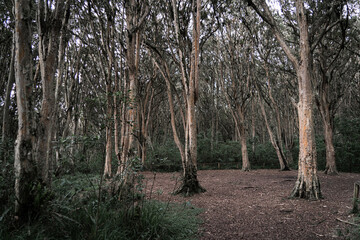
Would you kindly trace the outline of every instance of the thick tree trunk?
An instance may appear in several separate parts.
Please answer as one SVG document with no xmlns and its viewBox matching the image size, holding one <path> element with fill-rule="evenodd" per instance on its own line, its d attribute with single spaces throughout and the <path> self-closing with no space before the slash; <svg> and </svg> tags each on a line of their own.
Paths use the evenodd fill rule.
<svg viewBox="0 0 360 240">
<path fill-rule="evenodd" d="M 299 91 L 298 115 L 299 117 L 299 145 L 300 143 L 298 177 L 290 197 L 297 197 L 311 199 L 319 199 L 322 197 L 320 187 L 320 183 L 317 174 L 316 149 L 313 116 L 313 93 L 311 77 L 312 65 L 312 61 L 308 31 L 308 26 L 304 6 L 304 2 L 301 0 L 297 0 L 296 4 L 299 28 L 300 28 L 300 59 L 297 70 L 298 85 Z"/>
<path fill-rule="evenodd" d="M 14 162 L 15 178 L 15 214 L 23 221 L 27 221 L 32 208 L 33 200 L 31 196 L 31 187 L 37 176 L 36 165 L 33 152 L 33 146 L 31 124 L 32 118 L 31 114 L 33 110 L 31 106 L 32 80 L 31 30 L 31 11 L 30 2 L 25 0 L 15 0 L 15 42 L 16 46 L 15 61 L 15 74 L 16 88 L 18 119 L 18 129 L 17 138 L 15 146 L 15 158 Z"/>
<path fill-rule="evenodd" d="M 321 198 L 320 184 L 317 173 L 316 150 L 313 117 L 313 93 L 311 77 L 312 75 L 312 56 L 309 33 L 309 28 L 303 0 L 296 0 L 296 8 L 297 22 L 299 29 L 300 36 L 299 43 L 299 51 L 300 59 L 294 54 L 292 49 L 287 44 L 283 35 L 279 29 L 276 22 L 269 9 L 265 1 L 260 2 L 264 10 L 260 11 L 252 1 L 248 0 L 248 2 L 253 9 L 270 25 L 278 42 L 296 70 L 298 81 L 299 100 L 298 104 L 299 128 L 299 146 L 300 144 L 298 171 L 298 177 L 290 197 L 295 197 L 315 199 Z"/>
<path fill-rule="evenodd" d="M 307 94 L 308 97 L 300 100 L 299 105 L 299 130 L 300 134 L 299 139 L 300 145 L 298 173 L 298 177 L 293 190 L 290 196 L 295 197 L 310 199 L 317 199 L 321 198 L 320 183 L 317 175 L 316 152 L 314 135 L 312 106 L 310 98 L 312 97 Z"/>
</svg>

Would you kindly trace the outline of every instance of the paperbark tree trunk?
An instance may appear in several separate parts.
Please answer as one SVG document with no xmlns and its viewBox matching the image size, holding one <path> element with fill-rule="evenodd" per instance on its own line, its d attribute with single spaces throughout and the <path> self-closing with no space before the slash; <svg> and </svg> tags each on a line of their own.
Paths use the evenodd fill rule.
<svg viewBox="0 0 360 240">
<path fill-rule="evenodd" d="M 32 204 L 31 191 L 31 187 L 37 176 L 36 164 L 33 152 L 33 138 L 31 126 L 32 118 L 32 108 L 31 104 L 32 92 L 32 70 L 31 35 L 32 37 L 31 28 L 31 11 L 30 2 L 25 0 L 15 0 L 15 43 L 16 47 L 15 58 L 15 73 L 18 119 L 18 130 L 15 148 L 15 158 L 14 162 L 15 178 L 15 215 L 19 217 L 21 221 L 25 221 L 28 219 L 31 209 Z"/>
<path fill-rule="evenodd" d="M 338 173 L 336 165 L 335 156 L 335 150 L 333 142 L 333 128 L 329 121 L 324 121 L 324 134 L 326 149 L 326 161 L 325 174 L 333 175 L 337 175 Z"/>
<path fill-rule="evenodd" d="M 269 124 L 267 115 L 265 109 L 264 105 L 261 99 L 259 99 L 260 109 L 261 107 L 261 112 L 264 118 L 266 127 L 267 128 L 270 139 L 271 142 L 276 152 L 279 162 L 280 166 L 280 170 L 285 171 L 285 170 L 289 170 L 289 167 L 283 153 L 281 149 L 278 145 L 278 143 Z"/>
<path fill-rule="evenodd" d="M 318 199 L 322 197 L 320 188 L 320 184 L 317 173 L 316 150 L 313 117 L 313 104 L 312 73 L 312 57 L 309 33 L 309 28 L 303 0 L 296 0 L 296 7 L 297 23 L 299 27 L 300 38 L 299 41 L 299 54 L 300 58 L 299 60 L 287 44 L 283 35 L 279 29 L 276 22 L 271 13 L 265 1 L 261 1 L 261 5 L 264 11 L 259 10 L 252 0 L 248 0 L 249 5 L 259 14 L 261 18 L 269 24 L 278 42 L 296 70 L 298 82 L 299 101 L 297 107 L 299 119 L 299 152 L 298 175 L 297 180 L 290 196 L 295 197 L 311 199 Z"/>
<path fill-rule="evenodd" d="M 121 146 L 120 163 L 117 170 L 117 174 L 127 174 L 126 168 L 129 163 L 129 159 L 135 155 L 135 151 L 133 149 L 134 136 L 137 128 L 136 123 L 136 115 L 138 114 L 137 101 L 137 87 L 138 83 L 137 76 L 140 56 L 141 36 L 141 29 L 147 16 L 148 16 L 150 9 L 148 5 L 145 2 L 139 7 L 137 1 L 131 0 L 126 2 L 125 1 L 126 23 L 126 59 L 127 75 L 128 79 L 124 89 L 124 93 L 128 91 L 127 100 L 123 105 L 123 108 L 121 134 Z M 124 176 L 126 180 L 129 176 Z"/>
<path fill-rule="evenodd" d="M 239 125 L 240 137 L 241 148 L 242 158 L 242 170 L 245 171 L 250 171 L 251 167 L 250 166 L 250 162 L 248 157 L 247 142 L 247 136 L 246 132 L 245 121 L 244 110 L 239 107 L 238 109 L 238 113 L 239 119 L 238 117 L 239 122 L 238 127 Z"/>
<path fill-rule="evenodd" d="M 312 57 L 310 47 L 310 40 L 308 30 L 308 25 L 305 12 L 304 2 L 300 0 L 296 0 L 296 4 L 298 24 L 300 29 L 300 60 L 297 67 L 297 73 L 299 93 L 298 113 L 299 119 L 299 143 L 300 145 L 298 177 L 291 195 L 293 197 L 297 197 L 311 199 L 318 199 L 322 197 L 320 189 L 320 183 L 317 174 L 316 148 L 313 118 L 313 98 L 314 98 L 311 78 L 312 72 Z"/>
<path fill-rule="evenodd" d="M 180 42 L 180 35 L 177 4 L 175 0 L 173 0 L 172 4 L 174 16 L 174 24 L 176 37 L 178 45 L 178 54 L 181 74 L 184 91 L 183 93 L 186 104 L 186 109 L 185 140 L 185 157 L 183 160 L 183 182 L 179 189 L 175 192 L 187 195 L 191 195 L 197 193 L 203 192 L 206 190 L 201 187 L 197 178 L 197 134 L 196 115 L 195 111 L 197 98 L 198 98 L 199 78 L 199 59 L 200 27 L 200 18 L 201 2 L 200 0 L 192 1 L 193 37 L 192 46 L 190 59 L 190 71 L 185 70 L 184 52 L 180 47 L 185 45 Z M 190 74 L 187 76 L 187 71 Z"/>
<path fill-rule="evenodd" d="M 42 89 L 42 97 L 40 115 L 40 120 L 38 124 L 36 151 L 36 157 L 38 168 L 39 179 L 46 185 L 50 185 L 51 181 L 50 167 L 51 165 L 51 156 L 54 118 L 55 93 L 55 75 L 57 68 L 57 58 L 60 44 L 61 34 L 63 34 L 63 30 L 67 23 L 68 15 L 69 2 L 62 0 L 58 0 L 55 4 L 56 8 L 53 10 L 53 14 L 49 14 L 50 9 L 45 9 L 45 4 L 42 0 L 38 3 L 37 22 L 39 41 L 38 47 Z"/>
<path fill-rule="evenodd" d="M 320 74 L 321 82 L 319 88 L 319 94 L 316 102 L 320 113 L 323 124 L 324 131 L 324 135 L 326 151 L 326 165 L 324 173 L 331 175 L 337 175 L 338 173 L 336 165 L 336 161 L 335 150 L 333 140 L 333 135 L 334 123 L 333 125 L 334 117 L 334 111 L 331 111 L 335 108 L 334 105 L 332 110 L 331 107 L 331 102 L 329 94 L 330 94 L 330 82 L 329 82 L 331 78 L 328 78 L 326 71 L 323 69 L 320 69 Z M 320 67 L 323 68 L 325 65 L 325 59 L 321 56 L 319 61 L 321 62 Z M 321 53 L 326 50 L 320 49 Z M 336 100 L 339 101 L 340 98 Z"/>
<path fill-rule="evenodd" d="M 113 143 L 112 139 L 113 133 L 113 127 L 117 120 L 113 121 L 113 113 L 117 116 L 117 110 L 113 108 L 116 107 L 116 103 L 113 102 L 114 98 L 113 96 L 114 92 L 112 88 L 113 86 L 113 79 L 112 81 L 113 70 L 114 60 L 114 30 L 115 26 L 113 21 L 115 13 L 111 14 L 112 13 L 107 12 L 107 17 L 108 19 L 106 24 L 106 28 L 105 35 L 102 42 L 104 48 L 108 56 L 106 82 L 106 130 L 105 128 L 106 136 L 105 159 L 104 173 L 103 174 L 105 178 L 110 178 L 112 175 L 112 157 Z M 115 78 L 115 82 L 118 80 Z M 118 86 L 118 83 L 114 84 Z M 115 71 L 115 76 L 117 73 Z M 100 30 L 103 32 L 103 29 Z"/>
</svg>

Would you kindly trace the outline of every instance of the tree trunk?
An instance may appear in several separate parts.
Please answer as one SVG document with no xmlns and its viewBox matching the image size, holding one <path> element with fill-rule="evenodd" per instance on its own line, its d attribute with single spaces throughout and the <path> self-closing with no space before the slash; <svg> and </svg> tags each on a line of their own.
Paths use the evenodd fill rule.
<svg viewBox="0 0 360 240">
<path fill-rule="evenodd" d="M 335 156 L 335 150 L 333 142 L 333 128 L 329 122 L 325 121 L 324 122 L 324 134 L 326 149 L 326 161 L 325 174 L 333 175 L 337 175 L 338 173 L 336 165 Z"/>
<path fill-rule="evenodd" d="M 290 170 L 286 160 L 282 151 L 278 144 L 278 142 L 275 138 L 270 126 L 268 120 L 265 110 L 264 105 L 261 99 L 260 98 L 259 102 L 261 110 L 262 115 L 263 115 L 270 139 L 271 142 L 276 152 L 279 162 L 281 171 Z"/>
<path fill-rule="evenodd" d="M 6 87 L 5 98 L 3 109 L 2 128 L 2 136 L 1 141 L 2 149 L 0 159 L 3 163 L 3 167 L 5 167 L 7 162 L 8 157 L 9 141 L 9 115 L 10 99 L 11 91 L 13 87 L 15 80 L 15 71 L 14 67 L 15 53 L 15 35 L 13 34 L 11 57 L 9 73 L 8 79 Z"/>
<path fill-rule="evenodd" d="M 319 97 L 316 102 L 322 119 L 324 131 L 324 135 L 326 150 L 326 165 L 324 173 L 331 175 L 337 175 L 338 173 L 337 169 L 336 164 L 335 150 L 333 142 L 333 126 L 334 116 L 331 112 L 330 95 L 329 97 L 330 91 L 330 86 L 329 79 L 324 69 L 321 69 L 320 72 L 321 83 L 319 87 Z M 321 66 L 325 66 L 325 61 L 322 57 L 320 60 Z M 322 48 L 321 51 L 325 51 Z"/>
<path fill-rule="evenodd" d="M 113 132 L 112 126 L 113 124 L 111 120 L 112 120 L 112 115 L 113 109 L 111 87 L 111 73 L 109 70 L 108 75 L 108 79 L 106 85 L 107 100 L 106 115 L 106 141 L 105 160 L 104 173 L 104 177 L 109 178 L 112 176 L 112 130 Z M 111 67 L 109 67 L 110 71 Z"/>
<path fill-rule="evenodd" d="M 316 149 L 313 116 L 313 93 L 311 77 L 312 65 L 312 61 L 308 31 L 308 26 L 304 6 L 304 2 L 300 0 L 297 0 L 296 4 L 298 20 L 298 24 L 300 29 L 300 60 L 297 71 L 299 94 L 298 112 L 299 120 L 299 145 L 300 143 L 298 177 L 290 197 L 297 197 L 311 199 L 318 199 L 322 197 L 320 187 L 320 183 L 317 174 Z"/>
<path fill-rule="evenodd" d="M 14 163 L 15 177 L 15 215 L 19 217 L 21 221 L 26 221 L 31 213 L 33 201 L 31 194 L 31 188 L 37 176 L 36 165 L 33 153 L 33 144 L 31 131 L 32 112 L 33 110 L 31 105 L 32 81 L 32 76 L 31 29 L 31 11 L 30 2 L 25 0 L 15 0 L 15 42 L 16 46 L 15 61 L 15 73 L 18 119 L 18 129 L 17 138 L 15 146 L 15 159 Z"/>
<path fill-rule="evenodd" d="M 37 159 L 39 177 L 43 183 L 50 185 L 51 181 L 50 169 L 51 163 L 50 164 L 51 157 L 53 130 L 54 119 L 55 91 L 55 75 L 57 68 L 57 59 L 62 31 L 67 22 L 68 15 L 65 12 L 68 7 L 63 0 L 59 0 L 56 5 L 53 15 L 48 19 L 43 18 L 45 14 L 44 12 L 50 9 L 44 10 L 45 6 L 43 1 L 38 2 L 38 11 L 37 16 L 38 20 L 37 24 L 38 28 L 39 42 L 38 46 L 42 88 L 42 98 L 40 114 L 40 119 L 37 132 L 36 159 Z M 50 20 L 52 25 L 46 26 L 44 25 L 50 23 Z"/>
<path fill-rule="evenodd" d="M 279 29 L 276 22 L 269 9 L 266 2 L 262 0 L 261 4 L 264 10 L 262 13 L 251 0 L 247 1 L 253 9 L 269 24 L 274 33 L 275 37 L 290 61 L 291 61 L 296 71 L 298 82 L 299 100 L 297 108 L 298 108 L 299 124 L 299 151 L 298 176 L 293 190 L 290 196 L 311 199 L 318 199 L 322 197 L 321 195 L 320 184 L 317 174 L 316 150 L 314 129 L 313 116 L 313 93 L 311 77 L 312 75 L 312 56 L 310 43 L 309 30 L 304 4 L 304 0 L 296 0 L 296 7 L 297 23 L 299 27 L 300 38 L 299 41 L 299 51 L 300 59 L 294 54 L 292 49 L 287 44 L 283 35 Z"/>
<path fill-rule="evenodd" d="M 174 13 L 174 24 L 178 45 L 178 52 L 183 85 L 185 91 L 184 93 L 186 105 L 186 118 L 185 141 L 185 158 L 183 162 L 183 182 L 181 187 L 175 192 L 187 195 L 191 195 L 197 193 L 203 192 L 206 190 L 201 187 L 197 179 L 197 134 L 196 115 L 195 111 L 197 98 L 198 98 L 199 78 L 199 59 L 200 25 L 200 18 L 201 0 L 193 1 L 192 11 L 193 27 L 193 39 L 190 60 L 190 72 L 189 76 L 186 76 L 185 66 L 179 38 L 179 28 L 177 8 L 176 1 L 174 0 L 172 2 Z"/>
<path fill-rule="evenodd" d="M 251 131 L 252 147 L 252 159 L 255 160 L 255 137 L 256 131 L 255 133 L 256 128 L 255 117 L 256 116 L 255 109 L 255 98 L 253 98 L 251 102 Z"/>
<path fill-rule="evenodd" d="M 247 142 L 247 137 L 245 123 L 245 117 L 243 112 L 244 111 L 239 108 L 238 112 L 240 120 L 239 126 L 240 134 L 241 151 L 242 155 L 242 170 L 245 171 L 250 171 L 251 167 L 250 166 L 250 162 L 248 157 Z"/>
<path fill-rule="evenodd" d="M 136 115 L 138 114 L 137 97 L 137 87 L 138 83 L 137 76 L 140 56 L 141 28 L 150 10 L 149 6 L 145 2 L 139 5 L 136 0 L 125 1 L 126 23 L 126 47 L 127 45 L 126 53 L 127 81 L 126 86 L 124 89 L 124 93 L 128 93 L 128 100 L 123 104 L 122 127 L 121 146 L 120 163 L 117 170 L 117 174 L 124 174 L 125 181 L 129 176 L 130 172 L 126 171 L 126 168 L 129 163 L 129 159 L 135 155 L 135 151 L 133 149 L 134 136 L 137 128 L 136 123 Z"/>
</svg>

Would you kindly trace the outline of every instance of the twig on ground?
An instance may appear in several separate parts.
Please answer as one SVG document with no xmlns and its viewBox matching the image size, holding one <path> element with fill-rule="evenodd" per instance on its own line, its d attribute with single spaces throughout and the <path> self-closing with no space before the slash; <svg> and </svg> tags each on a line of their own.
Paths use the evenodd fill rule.
<svg viewBox="0 0 360 240">
<path fill-rule="evenodd" d="M 360 225 L 358 224 L 357 224 L 343 220 L 339 218 L 336 218 L 336 220 L 347 224 L 354 225 L 352 226 L 360 227 Z"/>
</svg>

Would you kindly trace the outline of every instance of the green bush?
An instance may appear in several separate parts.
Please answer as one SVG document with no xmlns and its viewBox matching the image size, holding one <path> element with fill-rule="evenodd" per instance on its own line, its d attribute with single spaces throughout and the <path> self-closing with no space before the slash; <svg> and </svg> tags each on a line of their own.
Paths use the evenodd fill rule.
<svg viewBox="0 0 360 240">
<path fill-rule="evenodd" d="M 180 153 L 177 147 L 173 141 L 168 141 L 164 144 L 156 144 L 153 149 L 149 149 L 147 156 L 146 167 L 145 165 L 146 169 L 149 169 L 155 171 L 165 171 L 169 172 L 176 171 L 180 171 L 182 167 Z"/>
<path fill-rule="evenodd" d="M 250 150 L 249 152 L 249 156 L 254 156 L 253 162 L 251 163 L 253 169 L 262 168 L 270 169 L 274 169 L 279 168 L 279 161 L 277 157 L 276 152 L 274 148 L 270 142 L 263 144 L 259 143 L 255 144 L 255 151 L 254 155 Z M 248 149 L 250 149 L 249 146 Z"/>
<path fill-rule="evenodd" d="M 360 172 L 360 122 L 360 118 L 352 117 L 342 117 L 335 120 L 335 138 L 334 140 L 335 144 L 336 158 L 338 170 L 348 172 Z"/>
<path fill-rule="evenodd" d="M 166 203 L 135 197 L 130 197 L 123 201 L 119 201 L 118 197 L 109 195 L 105 190 L 99 192 L 99 186 L 101 183 L 100 177 L 96 175 L 90 175 L 79 174 L 71 176 L 67 175 L 54 181 L 53 186 L 53 191 L 55 197 L 43 210 L 41 216 L 35 220 L 23 226 L 13 226 L 10 220 L 2 221 L 2 217 L 0 214 L 0 239 L 82 239 L 173 239 L 191 239 L 196 237 L 199 221 L 198 215 L 201 211 L 195 208 L 188 203 L 183 205 Z M 143 187 L 139 187 L 134 191 L 142 191 Z M 4 213 L 10 215 L 8 211 Z"/>
</svg>

